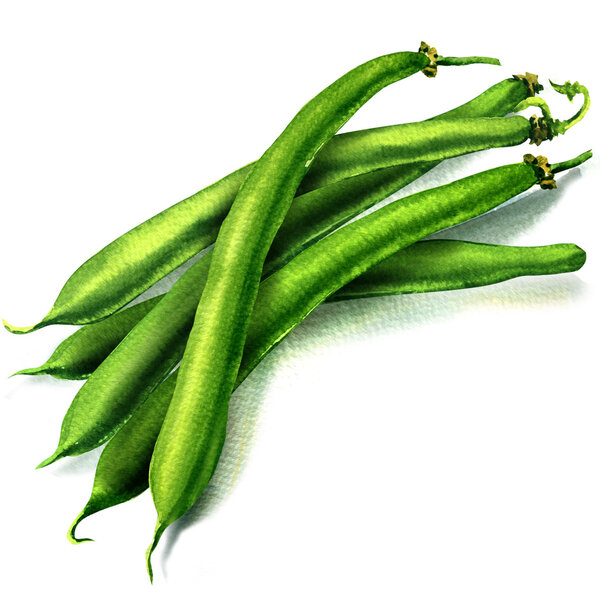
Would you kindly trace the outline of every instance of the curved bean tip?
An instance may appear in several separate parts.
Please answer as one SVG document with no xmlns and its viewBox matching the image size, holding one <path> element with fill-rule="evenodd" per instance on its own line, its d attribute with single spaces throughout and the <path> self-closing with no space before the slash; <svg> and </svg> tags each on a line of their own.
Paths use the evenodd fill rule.
<svg viewBox="0 0 600 600">
<path fill-rule="evenodd" d="M 28 333 L 35 330 L 39 328 L 40 324 L 33 325 L 28 327 L 19 327 L 13 326 L 3 319 L 2 318 L 2 322 L 6 330 L 14 334 L 23 334 Z"/>
<path fill-rule="evenodd" d="M 148 548 L 146 552 L 146 567 L 151 583 L 153 583 L 153 571 L 151 561 L 152 555 L 161 537 L 167 526 L 159 521 L 158 520 L 155 530 L 154 536 L 152 542 Z"/>
<path fill-rule="evenodd" d="M 67 538 L 69 542 L 75 545 L 85 542 L 95 541 L 91 538 L 79 538 L 75 537 L 75 531 L 80 522 L 87 516 L 85 512 L 85 507 L 79 514 L 74 521 L 70 527 L 67 533 Z"/>
</svg>

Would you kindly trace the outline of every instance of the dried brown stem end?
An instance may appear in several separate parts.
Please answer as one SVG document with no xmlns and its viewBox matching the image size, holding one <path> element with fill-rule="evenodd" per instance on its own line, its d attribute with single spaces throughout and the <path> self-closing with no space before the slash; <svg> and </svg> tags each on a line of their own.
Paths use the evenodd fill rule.
<svg viewBox="0 0 600 600">
<path fill-rule="evenodd" d="M 542 189 L 553 189 L 557 188 L 553 173 L 551 171 L 551 166 L 546 157 L 540 155 L 536 157 L 531 154 L 526 154 L 522 157 L 525 164 L 532 165 L 538 178 L 538 183 Z"/>
<path fill-rule="evenodd" d="M 527 72 L 526 71 L 525 75 L 513 75 L 514 79 L 523 81 L 527 87 L 528 91 L 528 96 L 532 97 L 544 89 L 542 85 L 538 81 L 538 75 Z"/>
<path fill-rule="evenodd" d="M 530 122 L 530 144 L 540 145 L 543 141 L 550 140 L 554 137 L 552 130 L 546 119 L 542 116 L 533 115 L 529 120 Z"/>
<path fill-rule="evenodd" d="M 430 59 L 430 64 L 421 71 L 428 77 L 435 77 L 437 73 L 437 62 L 438 56 L 437 51 L 435 47 L 431 47 L 426 43 L 423 40 L 419 48 L 419 52 L 424 54 Z"/>
</svg>

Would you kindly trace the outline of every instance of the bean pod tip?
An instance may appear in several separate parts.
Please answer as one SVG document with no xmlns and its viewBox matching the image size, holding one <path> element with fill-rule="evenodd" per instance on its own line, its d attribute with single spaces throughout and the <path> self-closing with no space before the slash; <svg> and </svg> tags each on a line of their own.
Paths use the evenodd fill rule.
<svg viewBox="0 0 600 600">
<path fill-rule="evenodd" d="M 158 543 L 168 524 L 164 524 L 158 521 L 156 526 L 155 531 L 152 542 L 148 548 L 146 552 L 146 567 L 151 583 L 153 583 L 153 571 L 151 561 L 152 555 Z"/>
<path fill-rule="evenodd" d="M 25 334 L 33 331 L 38 328 L 38 324 L 32 326 L 26 327 L 18 327 L 10 325 L 6 320 L 2 319 L 3 326 L 11 333 L 16 334 Z"/>
<path fill-rule="evenodd" d="M 42 367 L 33 367 L 31 368 L 25 368 L 17 371 L 9 376 L 9 378 L 19 375 L 37 375 L 44 374 Z"/>
<path fill-rule="evenodd" d="M 65 455 L 64 451 L 59 447 L 52 455 L 44 460 L 36 466 L 36 470 L 47 466 L 53 463 Z"/>
<path fill-rule="evenodd" d="M 76 529 L 79 524 L 87 515 L 86 510 L 86 506 L 79 514 L 75 519 L 69 528 L 67 532 L 67 538 L 71 544 L 77 545 L 81 543 L 95 541 L 91 538 L 76 538 L 75 533 Z"/>
</svg>

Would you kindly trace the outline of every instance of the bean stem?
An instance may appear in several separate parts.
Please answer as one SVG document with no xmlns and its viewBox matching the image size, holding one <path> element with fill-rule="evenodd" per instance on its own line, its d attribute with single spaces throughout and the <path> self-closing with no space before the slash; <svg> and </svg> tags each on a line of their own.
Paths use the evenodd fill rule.
<svg viewBox="0 0 600 600">
<path fill-rule="evenodd" d="M 563 134 L 570 128 L 577 123 L 582 120 L 590 106 L 590 99 L 589 92 L 586 87 L 576 82 L 572 84 L 568 81 L 561 85 L 560 84 L 556 84 L 550 80 L 550 82 L 554 90 L 567 96 L 571 102 L 575 96 L 581 94 L 584 98 L 582 106 L 576 114 L 568 120 L 562 121 L 556 121 L 553 125 L 557 128 L 557 132 Z"/>
<path fill-rule="evenodd" d="M 514 112 L 520 112 L 529 107 L 534 106 L 541 109 L 544 118 L 550 129 L 552 137 L 563 134 L 576 124 L 581 121 L 587 112 L 590 106 L 590 99 L 589 92 L 586 87 L 577 82 L 573 83 L 567 82 L 561 85 L 550 81 L 553 89 L 559 93 L 567 96 L 572 103 L 574 96 L 583 95 L 583 103 L 577 113 L 567 120 L 554 119 L 546 102 L 541 97 L 531 97 L 527 98 L 517 105 Z"/>
<path fill-rule="evenodd" d="M 551 170 L 553 174 L 554 174 L 576 167 L 580 165 L 586 161 L 593 156 L 592 152 L 593 151 L 589 150 L 572 159 L 551 165 Z"/>
<path fill-rule="evenodd" d="M 438 57 L 437 64 L 441 66 L 458 66 L 476 64 L 487 64 L 501 66 L 500 62 L 497 58 L 474 56 L 469 57 Z"/>
</svg>

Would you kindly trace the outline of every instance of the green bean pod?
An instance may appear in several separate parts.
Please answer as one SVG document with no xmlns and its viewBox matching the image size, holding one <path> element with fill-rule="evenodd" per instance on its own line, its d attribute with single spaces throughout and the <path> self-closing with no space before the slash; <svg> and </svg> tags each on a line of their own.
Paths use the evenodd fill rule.
<svg viewBox="0 0 600 600">
<path fill-rule="evenodd" d="M 488 211 L 540 182 L 548 181 L 547 161 L 527 156 L 525 162 L 493 169 L 396 201 L 326 237 L 307 249 L 263 282 L 252 312 L 253 318 L 247 323 L 210 302 L 205 303 L 210 275 L 197 311 L 214 327 L 198 327 L 198 318 L 194 324 L 179 371 L 176 387 L 153 452 L 149 478 L 153 498 L 158 515 L 154 538 L 147 552 L 147 567 L 151 577 L 151 555 L 166 528 L 190 508 L 207 485 L 214 471 L 224 442 L 230 393 L 236 382 L 242 381 L 270 349 L 329 296 L 367 270 L 409 245 L 436 231 L 462 222 Z M 216 339 L 223 344 L 228 328 L 241 326 L 248 328 L 242 359 L 225 353 L 226 361 L 214 346 Z M 225 328 L 213 325 L 214 315 L 225 316 Z M 217 292 L 217 297 L 224 304 L 230 297 Z M 229 384 L 229 375 L 235 366 L 235 376 Z M 581 163 L 592 155 L 587 153 L 579 158 Z M 218 263 L 213 257 L 211 273 Z"/>
<path fill-rule="evenodd" d="M 334 83 L 305 105 L 255 165 L 242 185 L 229 213 L 219 231 L 204 288 L 181 363 L 177 384 L 153 455 L 150 478 L 153 499 L 158 515 L 154 539 L 148 551 L 148 570 L 151 578 L 150 556 L 163 531 L 192 505 L 211 478 L 224 442 L 228 402 L 240 364 L 253 306 L 257 296 L 263 265 L 272 242 L 288 210 L 296 190 L 320 149 L 365 101 L 390 82 L 388 56 L 358 67 Z M 173 467 L 178 471 L 173 487 L 169 482 Z M 212 433 L 207 433 L 207 424 Z"/>
<path fill-rule="evenodd" d="M 529 119 L 519 115 L 509 117 L 499 117 L 475 119 L 464 119 L 448 118 L 441 121 L 430 121 L 405 124 L 400 130 L 394 126 L 339 135 L 333 138 L 319 155 L 319 161 L 311 170 L 307 183 L 308 187 L 326 185 L 335 181 L 338 176 L 349 177 L 365 171 L 370 171 L 380 168 L 392 155 L 395 164 L 436 161 L 486 149 L 519 145 L 530 139 L 531 131 L 531 124 Z M 344 171 L 332 169 L 332 163 L 339 162 L 337 156 L 344 156 Z M 303 179 L 301 191 L 305 184 Z"/>
<path fill-rule="evenodd" d="M 398 252 L 361 275 L 327 298 L 326 302 L 386 295 L 407 294 L 459 289 L 488 285 L 527 275 L 544 275 L 578 270 L 585 263 L 585 252 L 573 244 L 560 244 L 537 247 L 514 247 L 448 240 L 430 240 L 414 244 Z M 86 541 L 90 538 L 77 539 L 75 535 L 76 528 L 83 519 L 97 512 L 134 498 L 148 488 L 148 471 L 154 446 L 175 387 L 177 370 L 155 389 L 146 401 L 108 443 L 100 456 L 90 499 L 68 530 L 68 539 L 74 543 Z"/>
<path fill-rule="evenodd" d="M 187 271 L 170 291 L 109 356 L 77 394 L 64 419 L 57 450 L 38 466 L 44 466 L 64 456 L 80 454 L 98 446 L 111 437 L 179 361 L 183 350 L 182 339 L 189 332 L 198 300 L 202 293 L 211 257 L 209 252 Z M 420 165 L 394 167 L 351 178 L 332 186 L 315 190 L 294 205 L 280 236 L 283 242 L 271 251 L 265 269 L 265 276 L 285 262 L 309 243 L 328 233 L 362 211 L 418 177 L 433 165 Z M 513 85 L 502 84 L 500 89 L 476 100 L 477 109 L 505 109 L 516 99 Z M 468 103 L 456 110 L 467 110 Z"/>
<path fill-rule="evenodd" d="M 268 275 L 287 262 L 301 250 L 371 206 L 380 196 L 360 197 L 363 181 L 373 186 L 379 186 L 388 176 L 383 172 L 378 175 L 352 178 L 347 182 L 340 182 L 338 187 L 330 186 L 321 192 L 305 193 L 296 197 L 271 247 L 263 274 Z M 24 369 L 15 374 L 47 374 L 66 379 L 86 379 L 119 343 L 137 322 L 155 306 L 157 300 L 153 298 L 116 313 L 101 321 L 85 326 L 62 343 L 45 363 L 38 367 Z M 528 74 L 499 82 L 468 102 L 432 119 L 485 116 L 501 116 L 513 111 L 518 104 L 541 88 L 535 75 Z M 433 163 L 405 166 L 405 178 L 398 180 L 398 188 L 390 191 L 395 192 L 432 168 L 439 163 Z M 186 248 L 186 236 L 182 241 L 176 248 Z M 166 219 L 171 208 L 160 214 Z M 186 208 L 193 213 L 195 206 L 189 204 Z"/>
<path fill-rule="evenodd" d="M 71 380 L 78 380 L 87 379 L 117 346 L 131 330 L 161 299 L 163 295 L 154 297 L 122 310 L 101 321 L 83 326 L 63 341 L 59 345 L 45 363 L 38 367 L 26 368 L 18 371 L 12 375 L 41 375 L 46 374 L 58 379 Z"/>
<path fill-rule="evenodd" d="M 13 333 L 27 333 L 53 323 L 80 324 L 95 322 L 115 312 L 160 279 L 214 241 L 220 224 L 236 193 L 252 164 L 233 173 L 191 197 L 166 210 L 123 235 L 84 263 L 67 282 L 50 312 L 42 321 L 31 327 L 14 327 L 3 321 L 6 328 Z M 492 88 L 473 101 L 434 118 L 448 120 L 439 131 L 430 123 L 414 123 L 379 128 L 339 135 L 340 142 L 329 149 L 328 143 L 320 153 L 299 188 L 300 193 L 367 171 L 410 162 L 436 160 L 485 149 L 519 144 L 529 139 L 538 143 L 564 132 L 583 117 L 589 105 L 588 90 L 575 92 L 585 94 L 585 102 L 576 119 L 563 122 L 552 120 L 544 102 L 531 102 L 545 108 L 549 119 L 543 121 L 533 118 L 528 121 L 520 116 L 487 122 L 449 122 L 456 117 L 480 114 L 506 114 L 508 95 L 494 106 L 490 101 L 494 96 L 484 97 L 493 91 L 499 92 L 502 84 L 511 84 L 516 93 L 541 89 L 538 85 L 517 76 Z M 565 91 L 565 86 L 552 85 L 560 93 L 585 88 L 567 83 L 569 91 Z M 530 104 L 521 102 L 519 110 L 527 108 Z"/>
<path fill-rule="evenodd" d="M 219 229 L 241 185 L 255 163 L 251 163 L 142 223 L 110 243 L 80 266 L 66 282 L 48 314 L 37 324 L 27 327 L 16 327 L 4 322 L 5 328 L 14 333 L 27 333 L 51 324 L 87 324 L 106 317 L 125 305 L 166 275 L 215 241 Z M 419 71 L 430 61 L 424 54 L 407 52 L 382 57 L 377 64 L 390 69 L 384 76 L 381 68 L 383 86 Z M 343 156 L 330 157 L 327 164 L 335 171 L 328 175 L 328 181 L 338 181 L 348 172 Z M 446 64 L 470 64 L 481 62 L 500 64 L 496 61 L 474 57 L 463 63 L 454 58 Z M 353 143 L 349 145 L 355 153 L 360 151 L 360 136 L 353 134 Z M 513 82 L 517 95 L 525 90 L 527 83 L 520 80 Z M 308 178 L 302 192 L 319 187 L 316 180 L 311 184 Z M 398 164 L 391 155 L 378 169 Z M 389 128 L 382 128 L 381 135 L 390 136 Z M 504 116 L 513 107 L 498 113 Z"/>
<path fill-rule="evenodd" d="M 173 286 L 137 324 L 97 368 L 77 393 L 64 418 L 58 445 L 53 455 L 39 465 L 44 466 L 62 457 L 84 453 L 100 445 L 112 436 L 181 359 L 187 336 L 192 326 L 196 309 L 204 288 L 213 253 L 209 251 L 185 272 Z M 356 214 L 384 198 L 418 176 L 422 167 L 418 166 L 395 167 L 355 177 L 305 194 L 306 201 L 320 208 L 330 207 L 330 211 L 318 213 L 304 210 L 304 202 L 298 204 L 299 210 L 288 215 L 288 222 L 297 223 L 298 228 L 288 227 L 283 233 L 285 242 L 273 249 L 264 266 L 264 276 L 271 274 L 313 239 L 319 239 Z M 116 330 L 128 329 L 131 319 L 126 315 L 121 318 L 117 312 L 106 326 L 103 322 L 93 324 L 95 331 L 109 330 L 104 341 L 92 350 L 94 360 L 100 359 L 102 351 L 116 341 Z M 60 371 L 63 376 L 73 367 L 61 368 L 68 359 L 82 370 L 76 353 L 90 340 L 89 334 L 84 332 L 60 349 L 59 362 L 50 365 L 54 372 Z M 311 223 L 306 220 L 311 214 L 315 217 Z M 136 309 L 140 316 L 146 307 Z"/>
<path fill-rule="evenodd" d="M 580 269 L 586 261 L 586 253 L 574 244 L 558 244 L 533 247 L 507 246 L 459 241 L 454 245 L 451 240 L 428 240 L 419 242 L 400 251 L 371 268 L 327 298 L 328 302 L 393 295 L 464 289 L 491 285 L 522 276 L 543 275 L 572 272 Z"/>
</svg>

